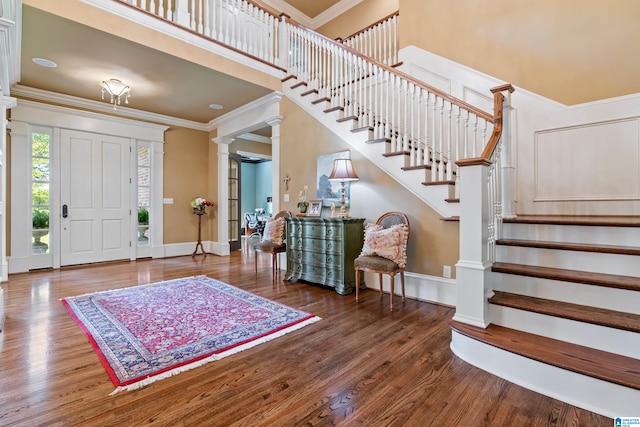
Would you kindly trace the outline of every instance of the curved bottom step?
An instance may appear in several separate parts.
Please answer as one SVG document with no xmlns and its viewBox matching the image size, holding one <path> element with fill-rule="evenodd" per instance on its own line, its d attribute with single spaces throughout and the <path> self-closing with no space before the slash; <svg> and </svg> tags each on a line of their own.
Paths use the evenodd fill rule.
<svg viewBox="0 0 640 427">
<path fill-rule="evenodd" d="M 484 329 L 451 320 L 452 336 L 451 349 L 456 355 L 472 365 L 519 385 L 548 396 L 608 417 L 614 418 L 637 412 L 637 404 L 640 400 L 640 360 L 617 355 L 494 325 Z"/>
</svg>

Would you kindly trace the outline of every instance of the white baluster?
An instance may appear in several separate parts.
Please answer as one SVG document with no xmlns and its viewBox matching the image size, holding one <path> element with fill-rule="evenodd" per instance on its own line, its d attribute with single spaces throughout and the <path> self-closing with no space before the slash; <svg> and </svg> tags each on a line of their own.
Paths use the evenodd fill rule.
<svg viewBox="0 0 640 427">
<path fill-rule="evenodd" d="M 173 21 L 173 11 L 172 2 L 171 0 L 167 0 L 166 17 L 167 20 L 172 21 Z"/>
<path fill-rule="evenodd" d="M 195 0 L 191 0 L 190 5 L 191 3 L 190 12 L 190 19 L 189 28 L 193 30 L 197 29 L 196 28 L 195 23 L 195 10 L 196 12 L 195 4 Z M 153 2 L 154 1 L 150 2 L 153 3 Z"/>
<path fill-rule="evenodd" d="M 451 182 L 452 178 L 452 110 L 453 106 L 452 103 L 448 102 L 447 115 L 447 126 L 446 153 L 446 180 Z"/>
</svg>

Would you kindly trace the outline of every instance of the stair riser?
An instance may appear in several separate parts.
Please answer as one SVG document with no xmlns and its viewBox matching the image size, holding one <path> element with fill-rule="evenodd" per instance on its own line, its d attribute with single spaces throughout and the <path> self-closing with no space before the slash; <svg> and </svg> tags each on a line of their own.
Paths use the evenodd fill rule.
<svg viewBox="0 0 640 427">
<path fill-rule="evenodd" d="M 585 243 L 638 247 L 640 244 L 640 228 L 623 227 L 584 226 L 564 225 L 542 224 L 521 224 L 505 223 L 503 226 L 503 233 L 502 237 L 505 239 L 513 239 L 547 241 L 560 242 Z"/>
<path fill-rule="evenodd" d="M 575 270 L 629 276 L 640 277 L 640 260 L 639 256 L 576 251 L 534 248 L 498 245 L 496 253 L 496 261 L 503 262 Z"/>
<path fill-rule="evenodd" d="M 640 315 L 640 292 L 620 289 L 566 282 L 555 280 L 501 273 L 494 273 L 494 289 L 524 295 L 607 309 L 631 313 Z"/>
<path fill-rule="evenodd" d="M 490 312 L 492 323 L 503 326 L 524 331 L 530 333 L 564 341 L 637 359 L 640 357 L 640 334 L 556 317 L 490 304 Z"/>
</svg>

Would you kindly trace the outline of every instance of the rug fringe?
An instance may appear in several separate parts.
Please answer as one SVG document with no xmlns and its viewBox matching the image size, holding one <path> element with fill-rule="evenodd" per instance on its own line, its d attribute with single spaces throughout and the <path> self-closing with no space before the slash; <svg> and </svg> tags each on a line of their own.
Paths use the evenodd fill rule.
<svg viewBox="0 0 640 427">
<path fill-rule="evenodd" d="M 321 320 L 319 316 L 314 316 L 306 320 L 268 335 L 235 347 L 220 353 L 214 354 L 206 358 L 194 362 L 168 371 L 158 375 L 146 378 L 129 385 L 119 386 L 108 395 L 110 396 L 114 395 L 123 390 L 130 391 L 139 389 L 149 384 L 204 365 L 210 362 L 218 360 L 240 352 L 284 335 Z"/>
</svg>

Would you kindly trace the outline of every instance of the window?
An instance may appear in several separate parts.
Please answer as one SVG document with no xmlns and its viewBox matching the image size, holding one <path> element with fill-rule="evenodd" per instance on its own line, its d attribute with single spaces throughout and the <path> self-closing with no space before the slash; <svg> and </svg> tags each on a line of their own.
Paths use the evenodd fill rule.
<svg viewBox="0 0 640 427">
<path fill-rule="evenodd" d="M 31 158 L 32 168 L 32 177 L 31 181 L 32 193 L 32 253 L 37 254 L 48 253 L 49 249 L 50 227 L 49 222 L 50 210 L 50 145 L 51 135 L 44 133 L 31 133 L 32 154 Z"/>
<path fill-rule="evenodd" d="M 137 240 L 139 246 L 148 246 L 150 234 L 149 229 L 149 224 L 151 184 L 151 172 L 150 147 L 139 146 L 137 150 L 137 201 L 138 229 L 138 236 Z"/>
</svg>

